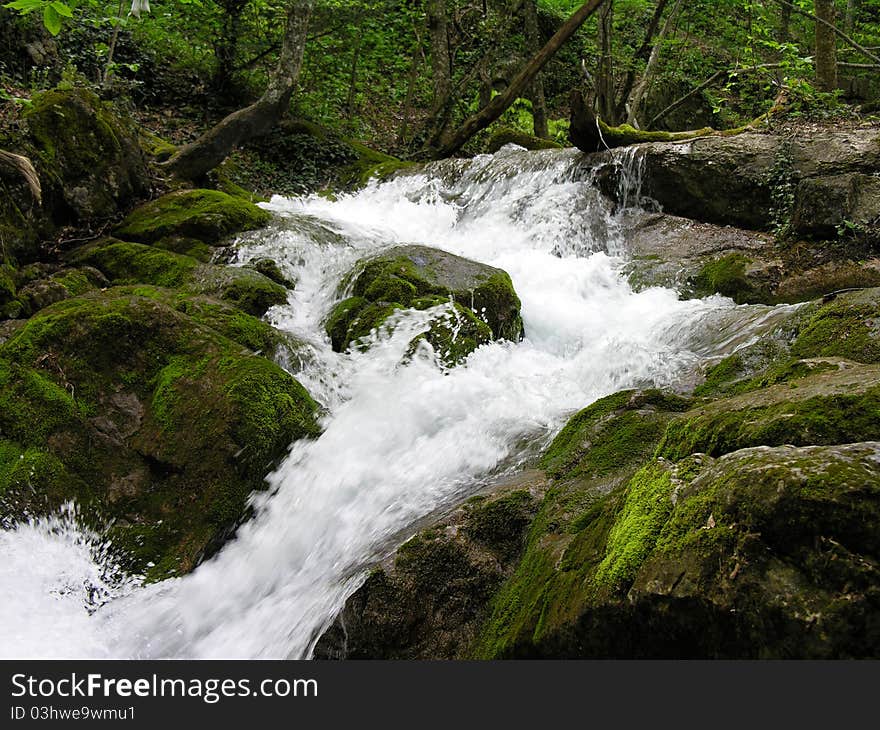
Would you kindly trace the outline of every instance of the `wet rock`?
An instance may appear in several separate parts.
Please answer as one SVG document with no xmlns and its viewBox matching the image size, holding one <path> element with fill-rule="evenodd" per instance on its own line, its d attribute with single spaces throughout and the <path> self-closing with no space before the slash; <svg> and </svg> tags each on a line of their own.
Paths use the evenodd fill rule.
<svg viewBox="0 0 880 730">
<path fill-rule="evenodd" d="M 808 136 L 789 136 L 748 132 L 729 136 L 708 136 L 681 142 L 651 142 L 637 146 L 637 153 L 643 164 L 646 191 L 660 204 L 665 212 L 704 222 L 764 231 L 783 218 L 794 225 L 800 235 L 822 238 L 841 221 L 865 223 L 875 221 L 880 214 L 875 173 L 880 167 L 880 128 L 866 127 L 854 129 L 822 131 Z M 793 201 L 787 201 L 788 189 L 794 192 Z"/>
<path fill-rule="evenodd" d="M 36 162 L 42 183 L 47 190 L 46 201 L 53 211 L 56 222 L 67 222 L 62 205 L 76 223 L 109 218 L 149 192 L 150 186 L 146 162 L 139 145 L 136 133 L 121 116 L 117 115 L 95 95 L 85 88 L 50 90 L 36 96 L 25 115 L 28 130 L 36 152 Z"/>
<path fill-rule="evenodd" d="M 125 242 L 114 239 L 104 239 L 72 251 L 67 257 L 71 262 L 88 264 L 98 269 L 115 285 L 140 283 L 169 288 L 181 288 L 185 293 L 207 295 L 230 302 L 248 314 L 260 317 L 272 306 L 285 303 L 288 297 L 286 289 L 253 269 L 221 265 L 203 264 L 189 256 L 175 253 L 147 245 Z"/>
<path fill-rule="evenodd" d="M 186 300 L 172 290 L 140 285 L 92 292 L 50 305 L 13 331 L 0 347 L 0 515 L 4 524 L 23 515 L 48 513 L 66 500 L 75 499 L 89 522 L 104 528 L 130 569 L 144 572 L 152 579 L 184 573 L 222 544 L 246 514 L 247 496 L 263 485 L 263 479 L 294 439 L 317 435 L 316 405 L 299 383 L 268 359 L 255 356 L 243 343 L 254 346 L 268 326 L 223 303 L 197 298 Z"/>
<path fill-rule="evenodd" d="M 631 284 L 638 289 L 654 286 L 677 288 L 683 297 L 701 297 L 717 293 L 730 297 L 738 303 L 770 303 L 806 301 L 840 289 L 880 286 L 880 259 L 858 246 L 803 242 L 797 245 L 778 242 L 773 235 L 732 227 L 703 223 L 665 214 L 639 214 L 629 215 L 625 230 L 625 244 L 631 257 L 626 268 Z"/>
<path fill-rule="evenodd" d="M 115 233 L 119 238 L 144 243 L 152 243 L 164 238 L 176 236 L 194 239 L 213 245 L 231 234 L 266 226 L 272 215 L 247 200 L 218 191 L 195 189 L 169 193 L 138 208 L 129 214 Z"/>
<path fill-rule="evenodd" d="M 398 550 L 392 564 L 374 570 L 360 589 L 348 600 L 344 609 L 316 645 L 315 659 L 364 659 L 463 658 L 466 649 L 477 638 L 480 626 L 487 616 L 489 599 L 510 572 L 513 562 L 521 554 L 527 529 L 544 486 L 540 476 L 535 474 L 535 482 L 527 489 L 509 487 L 490 496 L 479 496 L 468 501 L 441 524 L 415 535 Z"/>
<path fill-rule="evenodd" d="M 575 533 L 554 564 L 548 562 L 547 538 L 536 532 L 516 573 L 499 593 L 476 654 L 488 657 L 742 658 L 834 658 L 875 656 L 880 648 L 876 526 L 880 511 L 880 442 L 819 447 L 761 447 L 737 451 L 717 460 L 701 455 L 675 465 L 661 460 L 650 462 L 620 491 L 603 499 L 571 526 Z"/>
<path fill-rule="evenodd" d="M 443 352 L 450 351 L 449 360 L 457 361 L 480 345 L 493 339 L 520 340 L 523 334 L 519 300 L 508 274 L 504 271 L 435 249 L 419 246 L 400 246 L 361 263 L 350 276 L 352 296 L 337 304 L 329 315 L 326 328 L 335 349 L 341 351 L 382 324 L 394 311 L 407 308 L 423 309 L 453 302 L 455 323 L 444 325 L 447 331 L 433 330 L 426 338 Z"/>
</svg>

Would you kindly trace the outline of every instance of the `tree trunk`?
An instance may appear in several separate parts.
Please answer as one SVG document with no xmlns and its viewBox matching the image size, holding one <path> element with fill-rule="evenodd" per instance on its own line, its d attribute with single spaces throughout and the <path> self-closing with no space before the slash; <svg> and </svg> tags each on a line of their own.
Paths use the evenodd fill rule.
<svg viewBox="0 0 880 730">
<path fill-rule="evenodd" d="M 290 0 L 288 4 L 285 32 L 277 66 L 269 80 L 266 91 L 258 101 L 229 115 L 194 142 L 185 146 L 165 164 L 172 174 L 183 179 L 194 180 L 203 176 L 222 162 L 232 150 L 243 142 L 266 133 L 277 123 L 287 110 L 300 73 L 310 17 L 314 6 L 314 0 Z"/>
<path fill-rule="evenodd" d="M 647 64 L 653 45 L 653 39 L 659 27 L 660 20 L 669 0 L 659 0 L 650 21 L 641 45 L 634 55 L 631 66 L 626 75 L 622 86 L 617 107 L 615 111 L 615 118 L 620 119 L 625 118 L 628 113 L 626 107 L 637 77 L 637 65 L 643 61 Z"/>
<path fill-rule="evenodd" d="M 37 173 L 30 160 L 26 157 L 13 153 L 4 150 L 0 150 L 0 167 L 18 173 L 23 177 L 28 186 L 33 197 L 38 204 L 42 204 L 42 190 L 40 181 Z"/>
<path fill-rule="evenodd" d="M 413 52 L 408 78 L 406 95 L 402 115 L 401 125 L 398 136 L 398 144 L 401 148 L 406 145 L 407 139 L 409 132 L 409 122 L 412 111 L 415 88 L 418 78 L 419 64 L 421 56 L 420 53 L 421 49 L 417 46 Z"/>
<path fill-rule="evenodd" d="M 452 72 L 448 33 L 448 22 L 446 0 L 427 0 L 427 23 L 430 40 L 432 70 L 433 98 L 432 115 L 436 118 L 447 105 L 452 92 Z"/>
<path fill-rule="evenodd" d="M 597 70 L 595 87 L 596 91 L 596 105 L 599 116 L 611 123 L 616 123 L 615 107 L 613 49 L 613 0 L 609 0 L 601 10 L 598 25 L 598 42 L 600 53 L 600 58 Z"/>
<path fill-rule="evenodd" d="M 638 130 L 628 125 L 612 126 L 597 118 L 584 102 L 580 90 L 574 90 L 570 99 L 571 116 L 569 136 L 571 142 L 579 149 L 586 153 L 649 142 L 671 142 L 684 141 L 702 137 L 719 136 L 731 136 L 757 128 L 780 110 L 781 106 L 774 105 L 773 109 L 744 126 L 733 130 L 715 130 L 709 127 L 696 130 L 670 132 L 662 131 L 646 131 Z"/>
<path fill-rule="evenodd" d="M 860 44 L 848 34 L 838 28 L 832 23 L 809 12 L 802 9 L 788 0 L 775 0 L 776 3 L 784 7 L 788 7 L 792 12 L 808 18 L 812 20 L 826 28 L 832 33 L 843 40 L 862 55 L 880 66 L 880 57 L 867 48 Z"/>
<path fill-rule="evenodd" d="M 855 27 L 856 16 L 857 16 L 860 6 L 860 0 L 847 0 L 847 4 L 844 30 L 848 33 L 852 33 Z"/>
<path fill-rule="evenodd" d="M 559 49 L 606 0 L 589 0 L 575 12 L 557 31 L 554 35 L 517 75 L 505 91 L 495 97 L 486 107 L 470 117 L 451 135 L 447 143 L 435 151 L 436 156 L 441 157 L 450 155 L 456 152 L 475 134 L 491 124 L 518 98 L 523 90 L 543 68 Z"/>
<path fill-rule="evenodd" d="M 228 97 L 233 86 L 232 82 L 238 46 L 238 38 L 242 14 L 249 0 L 223 0 L 220 4 L 224 12 L 221 24 L 221 31 L 214 44 L 216 64 L 211 84 L 213 90 L 224 97 Z"/>
<path fill-rule="evenodd" d="M 541 138 L 549 138 L 549 133 L 546 103 L 542 73 L 537 73 L 531 85 L 529 91 L 529 99 L 532 105 L 533 123 L 533 131 L 535 136 Z M 537 0 L 527 0 L 524 5 L 524 22 L 526 38 L 530 53 L 537 53 L 542 46 L 537 11 Z"/>
<path fill-rule="evenodd" d="M 836 35 L 827 25 L 834 25 L 835 17 L 835 5 L 834 0 L 815 0 L 816 17 L 825 22 L 816 24 L 815 33 L 815 66 L 817 85 L 820 91 L 829 92 L 834 92 L 838 88 L 837 78 Z"/>
<path fill-rule="evenodd" d="M 788 5 L 782 5 L 781 10 L 780 25 L 778 37 L 779 41 L 783 43 L 788 43 L 791 39 L 791 30 L 792 8 Z"/>
<path fill-rule="evenodd" d="M 353 48 L 349 79 L 349 86 L 346 107 L 346 119 L 351 120 L 354 118 L 356 110 L 357 88 L 357 81 L 358 67 L 360 59 L 363 42 L 363 33 L 359 33 L 358 38 Z"/>
<path fill-rule="evenodd" d="M 445 141 L 451 117 L 452 85 L 452 63 L 449 44 L 446 0 L 428 0 L 426 8 L 428 30 L 430 39 L 433 93 L 433 100 L 431 120 L 428 126 L 428 139 Z"/>
<path fill-rule="evenodd" d="M 647 65 L 640 81 L 636 86 L 626 104 L 628 110 L 627 121 L 631 126 L 639 127 L 637 119 L 640 107 L 658 66 L 662 44 L 667 36 L 682 5 L 682 0 L 678 0 L 668 16 L 662 30 L 652 48 Z"/>
</svg>

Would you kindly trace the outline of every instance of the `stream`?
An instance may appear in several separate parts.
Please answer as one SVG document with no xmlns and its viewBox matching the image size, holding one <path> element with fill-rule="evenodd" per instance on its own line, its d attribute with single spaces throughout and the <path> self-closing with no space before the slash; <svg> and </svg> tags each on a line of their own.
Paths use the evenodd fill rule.
<svg viewBox="0 0 880 730">
<path fill-rule="evenodd" d="M 234 658 L 304 658 L 375 562 L 412 534 L 419 520 L 523 469 L 549 443 L 573 412 L 616 390 L 651 385 L 683 389 L 694 383 L 700 365 L 753 340 L 784 308 L 738 305 L 720 296 L 682 302 L 675 291 L 658 287 L 634 293 L 621 273 L 626 262 L 624 218 L 592 185 L 593 171 L 576 150 L 525 151 L 508 146 L 495 155 L 441 162 L 334 200 L 318 196 L 273 199 L 265 206 L 277 216 L 273 227 L 242 237 L 236 264 L 271 256 L 296 284 L 287 305 L 269 310 L 268 319 L 300 343 L 279 359 L 324 407 L 321 438 L 293 443 L 286 458 L 268 478 L 268 489 L 253 496 L 254 516 L 220 552 L 186 576 L 148 585 L 118 569 L 101 537 L 80 526 L 73 504 L 56 516 L 18 525 L 0 536 L 0 654 L 10 657 Z M 343 295 L 338 285 L 359 259 L 402 242 L 432 246 L 507 270 L 522 301 L 525 340 L 484 345 L 454 369 L 440 367 L 427 347 L 406 358 L 410 340 L 445 309 L 397 312 L 392 327 L 374 333 L 372 347 L 343 354 L 333 352 L 323 327 L 328 311 Z M 618 153 L 629 207 L 641 206 L 637 159 L 625 152 Z"/>
</svg>

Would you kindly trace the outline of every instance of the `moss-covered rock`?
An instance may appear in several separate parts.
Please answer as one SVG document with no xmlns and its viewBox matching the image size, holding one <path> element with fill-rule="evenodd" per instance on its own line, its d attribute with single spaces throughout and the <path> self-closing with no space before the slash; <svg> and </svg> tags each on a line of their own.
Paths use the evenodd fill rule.
<svg viewBox="0 0 880 730">
<path fill-rule="evenodd" d="M 31 280 L 19 289 L 17 297 L 22 305 L 22 316 L 29 316 L 58 301 L 83 294 L 94 289 L 107 286 L 108 281 L 101 272 L 90 266 L 62 269 L 48 277 Z"/>
<path fill-rule="evenodd" d="M 278 263 L 269 258 L 262 257 L 247 262 L 244 267 L 253 269 L 274 282 L 288 289 L 295 289 L 295 283 L 286 277 L 279 267 Z"/>
<path fill-rule="evenodd" d="M 803 378 L 707 403 L 692 410 L 670 423 L 657 450 L 657 454 L 678 461 L 696 452 L 717 456 L 743 448 L 764 445 L 819 445 L 854 442 L 880 439 L 880 366 L 852 365 L 821 372 L 813 372 Z"/>
<path fill-rule="evenodd" d="M 138 208 L 129 214 L 115 233 L 120 238 L 145 243 L 151 243 L 170 236 L 178 236 L 195 239 L 212 244 L 233 233 L 255 229 L 267 225 L 272 215 L 240 197 L 234 197 L 220 191 L 196 189 L 169 193 Z"/>
<path fill-rule="evenodd" d="M 454 362 L 459 361 L 478 346 L 492 339 L 510 339 L 516 341 L 522 338 L 522 320 L 519 312 L 520 304 L 509 277 L 504 271 L 435 249 L 419 246 L 400 246 L 360 264 L 350 276 L 352 296 L 337 304 L 328 317 L 326 328 L 335 350 L 341 351 L 379 326 L 396 310 L 405 308 L 426 309 L 451 300 L 455 305 L 445 321 L 432 328 L 425 337 L 443 357 Z"/>
<path fill-rule="evenodd" d="M 194 273 L 193 283 L 187 289 L 193 292 L 213 296 L 230 302 L 245 312 L 254 316 L 262 316 L 272 306 L 285 304 L 287 300 L 287 291 L 284 286 L 278 284 L 257 271 L 249 268 L 233 266 L 202 265 Z"/>
<path fill-rule="evenodd" d="M 509 573 L 512 563 L 521 552 L 527 527 L 534 513 L 541 487 L 540 482 L 528 489 L 507 487 L 494 495 L 471 498 L 440 525 L 419 533 L 400 548 L 392 564 L 375 569 L 363 585 L 347 602 L 344 610 L 316 645 L 315 658 L 385 658 L 389 659 L 438 658 L 465 658 L 466 648 L 473 643 L 485 618 L 490 597 Z"/>
<path fill-rule="evenodd" d="M 876 565 L 879 545 L 874 528 L 880 515 L 880 442 L 839 446 L 758 448 L 739 451 L 716 460 L 704 456 L 675 466 L 661 460 L 648 463 L 626 486 L 602 499 L 573 528 L 576 532 L 562 551 L 556 550 L 539 516 L 533 526 L 525 556 L 494 601 L 493 612 L 475 649 L 478 657 L 719 658 L 799 658 L 875 656 L 880 648 L 880 595 Z"/>
<path fill-rule="evenodd" d="M 38 170 L 47 193 L 47 203 L 52 209 L 56 223 L 83 222 L 95 219 L 107 219 L 148 193 L 150 186 L 146 163 L 133 127 L 103 103 L 91 91 L 81 88 L 63 89 L 59 88 L 36 95 L 25 114 L 28 131 L 36 153 Z"/>
<path fill-rule="evenodd" d="M 110 520 L 109 535 L 131 568 L 154 578 L 183 573 L 221 544 L 244 515 L 248 493 L 262 486 L 262 479 L 292 440 L 317 434 L 316 405 L 298 382 L 271 362 L 242 347 L 269 343 L 258 325 L 230 308 L 198 298 L 169 301 L 176 293 L 141 285 L 94 292 L 53 304 L 35 315 L 0 346 L 0 439 L 4 444 L 3 513 L 7 521 L 23 513 L 42 513 L 71 498 L 79 502 L 89 520 L 103 526 Z M 16 448 L 53 479 L 25 479 L 22 469 L 11 469 Z"/>
<path fill-rule="evenodd" d="M 697 396 L 717 396 L 744 393 L 779 383 L 792 382 L 812 373 L 846 368 L 852 363 L 877 364 L 880 360 L 880 329 L 876 324 L 880 319 L 880 289 L 875 288 L 857 291 L 843 292 L 788 313 L 773 327 L 753 342 L 707 369 L 706 380 L 694 390 Z"/>
<path fill-rule="evenodd" d="M 179 287 L 191 282 L 200 265 L 198 261 L 188 256 L 173 253 L 142 244 L 125 242 L 114 239 L 103 239 L 75 250 L 68 255 L 69 260 L 76 263 L 87 264 L 98 269 L 115 285 L 141 283 L 164 287 Z"/>
<path fill-rule="evenodd" d="M 261 316 L 272 306 L 285 303 L 288 297 L 286 289 L 253 269 L 221 265 L 203 264 L 190 256 L 175 253 L 152 246 L 109 239 L 104 239 L 75 250 L 68 255 L 68 260 L 81 264 L 88 264 L 98 269 L 115 285 L 138 284 L 181 288 L 186 294 L 201 294 L 231 302 L 245 312 L 254 316 Z"/>
<path fill-rule="evenodd" d="M 880 363 L 880 288 L 872 288 L 861 291 L 844 292 L 812 308 L 792 347 L 792 353 L 800 358 L 815 357 L 841 357 L 864 363 Z"/>
<path fill-rule="evenodd" d="M 556 479 L 575 480 L 598 479 L 639 463 L 652 454 L 672 414 L 688 410 L 690 403 L 688 399 L 660 390 L 630 391 L 619 392 L 601 399 L 574 415 L 543 454 L 540 464 L 550 476 Z"/>
<path fill-rule="evenodd" d="M 0 165 L 0 261 L 7 260 L 21 264 L 37 260 L 46 253 L 46 243 L 56 235 L 59 227 L 99 224 L 113 217 L 150 191 L 150 181 L 147 166 L 138 144 L 134 126 L 124 116 L 86 89 L 60 88 L 36 94 L 22 117 L 25 133 L 5 141 L 4 148 L 23 155 L 32 162 L 38 174 L 42 191 L 41 201 L 37 201 L 21 173 L 14 168 Z"/>
</svg>

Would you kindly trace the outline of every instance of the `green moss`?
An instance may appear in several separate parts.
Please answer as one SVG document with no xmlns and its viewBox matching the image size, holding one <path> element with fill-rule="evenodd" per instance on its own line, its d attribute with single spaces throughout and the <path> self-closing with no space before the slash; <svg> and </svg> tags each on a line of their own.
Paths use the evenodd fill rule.
<svg viewBox="0 0 880 730">
<path fill-rule="evenodd" d="M 145 283 L 165 287 L 178 287 L 190 282 L 199 263 L 193 258 L 157 249 L 151 246 L 105 239 L 77 250 L 70 255 L 70 260 L 91 265 L 102 271 L 114 284 Z"/>
<path fill-rule="evenodd" d="M 283 451 L 295 439 L 318 435 L 319 431 L 315 421 L 317 406 L 308 393 L 298 382 L 272 363 L 262 358 L 230 358 L 219 363 L 225 382 L 225 393 L 237 415 L 232 427 L 233 436 L 237 442 L 245 445 L 246 453 L 239 458 L 259 475 L 265 473 L 267 462 Z"/>
<path fill-rule="evenodd" d="M 601 399 L 574 415 L 560 432 L 542 456 L 540 465 L 551 476 L 557 479 L 597 478 L 638 463 L 650 455 L 661 437 L 672 413 L 686 410 L 690 401 L 676 395 L 658 390 L 632 391 L 619 392 Z"/>
<path fill-rule="evenodd" d="M 49 454 L 65 471 L 57 471 L 58 494 L 44 490 L 19 491 L 11 510 L 40 513 L 66 499 L 75 498 L 97 526 L 114 521 L 108 534 L 125 554 L 126 564 L 154 579 L 190 570 L 198 559 L 217 549 L 246 512 L 248 494 L 262 486 L 264 476 L 293 440 L 318 434 L 315 403 L 297 381 L 267 359 L 252 355 L 219 331 L 243 333 L 240 339 L 256 344 L 269 336 L 260 322 L 224 304 L 153 286 L 115 287 L 59 302 L 41 311 L 0 346 L 0 440 Z"/>
<path fill-rule="evenodd" d="M 179 356 L 172 356 L 155 377 L 151 403 L 153 415 L 159 425 L 162 432 L 172 438 L 176 432 L 187 428 L 192 425 L 180 421 L 176 416 L 179 403 L 181 396 L 174 386 L 183 378 L 197 379 L 204 375 L 208 360 L 203 358 Z"/>
<path fill-rule="evenodd" d="M 632 582 L 638 569 L 653 549 L 672 509 L 671 495 L 672 483 L 669 469 L 663 464 L 654 462 L 642 469 L 630 480 L 622 510 L 610 531 L 605 556 L 595 572 L 596 583 L 617 586 Z"/>
<path fill-rule="evenodd" d="M 52 276 L 51 279 L 62 285 L 69 296 L 74 297 L 79 296 L 96 288 L 97 284 L 94 280 L 94 277 L 90 277 L 87 272 L 80 269 L 69 269 Z"/>
<path fill-rule="evenodd" d="M 159 136 L 142 127 L 138 130 L 140 146 L 144 152 L 158 162 L 162 162 L 166 161 L 172 157 L 177 149 L 175 145 Z"/>
<path fill-rule="evenodd" d="M 207 244 L 197 239 L 187 237 L 173 236 L 167 236 L 156 241 L 151 245 L 155 248 L 190 257 L 204 263 L 209 263 L 214 254 L 214 249 Z"/>
<path fill-rule="evenodd" d="M 697 296 L 703 296 L 717 293 L 731 298 L 738 303 L 746 303 L 750 301 L 754 292 L 753 287 L 746 276 L 746 270 L 750 260 L 742 254 L 734 253 L 716 259 L 704 265 L 692 282 Z"/>
<path fill-rule="evenodd" d="M 353 272 L 352 298 L 336 306 L 328 318 L 327 330 L 335 349 L 343 349 L 356 339 L 370 332 L 384 318 L 397 309 L 409 307 L 426 308 L 451 300 L 460 306 L 468 332 L 464 335 L 470 342 L 461 341 L 450 359 L 456 361 L 480 344 L 485 332 L 464 309 L 470 309 L 475 316 L 489 326 L 493 338 L 518 341 L 523 334 L 519 300 L 507 273 L 445 252 L 418 246 L 404 246 L 365 262 L 361 269 Z M 432 338 L 444 353 L 444 341 L 450 338 L 438 331 Z"/>
<path fill-rule="evenodd" d="M 595 572 L 605 556 L 610 531 L 621 508 L 621 489 L 595 500 L 577 520 L 579 527 L 574 533 L 568 533 L 559 523 L 559 505 L 566 500 L 567 492 L 559 487 L 548 491 L 529 530 L 526 549 L 512 576 L 504 583 L 492 601 L 491 612 L 471 653 L 477 658 L 501 658 L 515 655 L 544 640 L 547 635 L 576 620 L 597 595 L 597 587 L 594 581 Z"/>
<path fill-rule="evenodd" d="M 504 146 L 511 143 L 530 150 L 561 149 L 563 146 L 552 140 L 540 138 L 512 128 L 503 127 L 494 131 L 487 143 L 487 150 L 490 154 L 496 152 Z"/>
<path fill-rule="evenodd" d="M 599 120 L 603 138 L 609 147 L 627 146 L 640 143 L 653 142 L 666 142 L 699 137 L 711 134 L 717 134 L 710 128 L 705 128 L 698 130 L 674 133 L 662 131 L 649 131 L 639 130 L 627 124 L 623 124 L 613 127 Z"/>
<path fill-rule="evenodd" d="M 0 439 L 0 527 L 8 529 L 13 521 L 24 515 L 37 516 L 56 509 L 71 497 L 85 494 L 85 485 L 67 470 L 62 462 L 48 451 L 32 447 L 24 448 L 15 443 Z"/>
<path fill-rule="evenodd" d="M 361 143 L 347 138 L 345 143 L 356 157 L 351 162 L 341 168 L 338 174 L 339 182 L 345 187 L 359 187 L 365 185 L 372 179 L 385 179 L 400 170 L 414 166 L 416 163 L 405 161 L 372 149 Z"/>
<path fill-rule="evenodd" d="M 279 266 L 274 260 L 267 258 L 259 258 L 248 262 L 245 266 L 256 271 L 272 281 L 288 289 L 295 289 L 295 283 L 286 277 Z"/>
<path fill-rule="evenodd" d="M 749 392 L 781 383 L 791 383 L 812 374 L 837 370 L 837 364 L 824 361 L 808 361 L 790 358 L 775 363 L 750 376 L 750 371 L 746 366 L 741 355 L 736 354 L 726 358 L 708 371 L 706 381 L 695 389 L 694 394 L 700 396 L 734 395 Z"/>
<path fill-rule="evenodd" d="M 384 272 L 371 281 L 362 293 L 364 298 L 373 302 L 399 303 L 408 307 L 417 294 L 416 286 L 403 278 L 388 272 Z"/>
<path fill-rule="evenodd" d="M 801 379 L 797 388 L 793 389 L 778 385 L 766 391 L 758 391 L 722 401 L 691 412 L 669 424 L 656 453 L 668 459 L 679 460 L 698 452 L 716 456 L 752 446 L 793 444 L 798 446 L 861 442 L 880 439 L 880 386 L 864 384 L 847 387 L 848 379 L 837 384 L 837 371 L 824 374 L 814 374 Z"/>
<path fill-rule="evenodd" d="M 216 266 L 200 266 L 195 273 L 193 283 L 187 287 L 187 292 L 215 297 L 230 302 L 248 314 L 258 317 L 263 315 L 270 307 L 287 303 L 288 293 L 286 289 L 260 273 L 246 267 Z"/>
<path fill-rule="evenodd" d="M 864 291 L 845 294 L 818 308 L 802 329 L 792 347 L 792 353 L 801 358 L 837 356 L 864 363 L 880 363 L 880 289 L 870 289 Z"/>
<path fill-rule="evenodd" d="M 116 232 L 121 238 L 148 243 L 170 236 L 179 236 L 198 239 L 207 243 L 213 243 L 230 234 L 262 227 L 272 219 L 270 214 L 247 201 L 218 191 L 196 189 L 172 192 L 137 209 L 128 215 Z"/>
<path fill-rule="evenodd" d="M 391 313 L 404 307 L 397 303 L 371 302 L 361 297 L 352 297 L 337 304 L 331 311 L 326 324 L 326 330 L 331 339 L 334 350 L 343 351 L 353 343 L 367 336 L 384 322 Z"/>
<path fill-rule="evenodd" d="M 493 499 L 474 498 L 464 505 L 466 514 L 463 530 L 471 538 L 497 552 L 502 560 L 510 560 L 522 550 L 526 533 L 534 512 L 534 499 L 528 490 L 518 490 Z"/>
<path fill-rule="evenodd" d="M 269 356 L 273 354 L 284 339 L 279 332 L 266 322 L 250 315 L 236 308 L 201 297 L 187 297 L 177 296 L 176 307 L 197 322 L 213 329 L 229 339 L 239 343 L 253 351 Z"/>
<path fill-rule="evenodd" d="M 16 293 L 16 289 L 13 276 L 15 270 L 10 266 L 6 264 L 0 264 L 0 305 L 5 304 L 15 299 Z"/>
<path fill-rule="evenodd" d="M 81 410 L 71 394 L 71 390 L 66 389 L 36 370 L 4 359 L 0 359 L 0 436 L 25 445 L 43 444 L 50 434 L 73 423 L 77 423 L 81 415 Z"/>
</svg>

